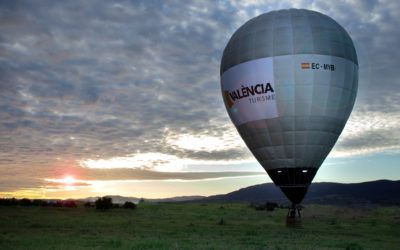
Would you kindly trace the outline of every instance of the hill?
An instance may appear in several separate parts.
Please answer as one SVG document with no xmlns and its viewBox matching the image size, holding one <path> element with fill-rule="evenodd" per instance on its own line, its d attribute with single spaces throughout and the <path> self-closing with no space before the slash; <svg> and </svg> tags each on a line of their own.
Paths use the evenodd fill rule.
<svg viewBox="0 0 400 250">
<path fill-rule="evenodd" d="M 116 195 L 108 195 L 104 197 L 107 197 L 112 198 L 113 203 L 119 204 L 123 204 L 124 202 L 129 201 L 127 202 L 139 203 L 142 199 L 147 202 L 177 202 L 194 201 L 196 200 L 205 198 L 205 196 L 180 196 L 168 198 L 150 199 L 145 198 L 129 197 L 122 196 Z M 93 202 L 99 198 L 100 197 L 88 197 L 84 199 L 79 199 L 80 201 L 87 202 L 85 201 Z"/>
<path fill-rule="evenodd" d="M 308 192 L 303 202 L 304 204 L 311 203 L 337 205 L 371 204 L 394 205 L 400 205 L 400 181 L 378 180 L 376 181 L 346 184 L 338 183 L 313 183 L 310 187 Z M 288 202 L 287 200 L 279 188 L 272 183 L 267 183 L 244 188 L 227 194 L 210 196 L 203 199 L 197 200 L 204 202 L 259 202 L 272 201 L 282 203 Z"/>
<path fill-rule="evenodd" d="M 314 183 L 311 185 L 305 198 L 303 204 L 347 205 L 369 205 L 373 204 L 388 205 L 400 205 L 400 181 L 378 180 L 369 182 L 345 184 L 341 183 L 332 183 L 328 182 Z M 252 202 L 261 203 L 267 201 L 276 202 L 282 204 L 288 203 L 288 201 L 279 188 L 272 183 L 265 183 L 244 188 L 225 194 L 215 195 L 206 197 L 202 196 L 184 196 L 167 198 L 153 199 L 143 199 L 147 202 L 237 202 L 241 202 L 248 203 Z M 108 197 L 112 198 L 114 203 L 122 204 L 127 201 L 138 203 L 141 198 L 132 197 L 116 196 L 109 195 Z M 94 201 L 99 197 L 89 197 L 80 201 Z"/>
</svg>

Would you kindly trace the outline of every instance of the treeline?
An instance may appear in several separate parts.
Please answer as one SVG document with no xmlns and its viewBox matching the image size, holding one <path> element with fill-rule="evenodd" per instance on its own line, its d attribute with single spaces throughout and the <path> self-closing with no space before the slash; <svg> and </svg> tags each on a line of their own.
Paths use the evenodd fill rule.
<svg viewBox="0 0 400 250">
<path fill-rule="evenodd" d="M 127 201 L 123 204 L 116 204 L 112 202 L 112 198 L 108 197 L 99 197 L 94 203 L 92 202 L 87 202 L 83 205 L 86 207 L 94 207 L 99 210 L 106 210 L 114 208 L 121 208 L 132 209 L 136 209 L 137 205 L 135 203 Z"/>
<path fill-rule="evenodd" d="M 74 200 L 51 200 L 33 199 L 29 199 L 25 198 L 21 199 L 11 198 L 0 198 L 0 206 L 31 206 L 52 207 L 67 207 L 72 208 L 77 207 L 77 202 Z"/>
<path fill-rule="evenodd" d="M 82 202 L 74 200 L 68 199 L 70 200 L 53 200 L 33 199 L 29 199 L 25 198 L 21 199 L 11 198 L 0 198 L 0 206 L 22 206 L 26 207 L 30 206 L 43 207 L 57 207 L 76 208 L 80 204 L 82 204 Z M 83 203 L 84 207 L 88 208 L 92 207 L 101 210 L 106 210 L 114 208 L 136 209 L 137 205 L 135 203 L 127 201 L 123 204 L 117 204 L 112 202 L 112 198 L 106 197 L 100 197 L 94 202 L 87 202 Z"/>
<path fill-rule="evenodd" d="M 263 210 L 269 211 L 273 211 L 277 208 L 287 208 L 284 206 L 276 204 L 278 203 L 272 202 L 268 202 L 268 201 L 264 203 L 250 203 L 249 207 L 253 208 L 258 211 L 265 211 Z"/>
</svg>

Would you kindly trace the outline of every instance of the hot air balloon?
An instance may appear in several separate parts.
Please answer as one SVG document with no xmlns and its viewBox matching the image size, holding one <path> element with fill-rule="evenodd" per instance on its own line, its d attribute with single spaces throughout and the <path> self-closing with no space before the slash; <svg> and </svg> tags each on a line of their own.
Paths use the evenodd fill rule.
<svg viewBox="0 0 400 250">
<path fill-rule="evenodd" d="M 351 38 L 344 28 L 331 18 L 318 12 L 301 9 L 288 9 L 269 12 L 258 16 L 248 21 L 233 34 L 223 52 L 220 69 L 222 94 L 227 111 L 238 132 L 254 156 L 266 171 L 272 180 L 283 192 L 292 203 L 288 215 L 288 219 L 300 215 L 297 206 L 303 199 L 317 171 L 335 144 L 347 121 L 354 105 L 358 84 L 358 64 L 356 52 Z"/>
</svg>

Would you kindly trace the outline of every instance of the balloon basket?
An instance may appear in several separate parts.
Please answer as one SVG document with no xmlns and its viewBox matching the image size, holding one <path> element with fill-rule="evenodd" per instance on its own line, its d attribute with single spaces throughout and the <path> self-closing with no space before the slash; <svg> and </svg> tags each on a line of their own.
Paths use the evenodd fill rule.
<svg viewBox="0 0 400 250">
<path fill-rule="evenodd" d="M 286 226 L 289 228 L 301 228 L 303 227 L 302 224 L 301 218 L 293 218 L 287 217 L 286 222 Z"/>
<path fill-rule="evenodd" d="M 293 204 L 291 208 L 290 206 L 286 219 L 286 226 L 289 228 L 302 228 L 302 223 L 300 211 L 300 208 Z"/>
</svg>

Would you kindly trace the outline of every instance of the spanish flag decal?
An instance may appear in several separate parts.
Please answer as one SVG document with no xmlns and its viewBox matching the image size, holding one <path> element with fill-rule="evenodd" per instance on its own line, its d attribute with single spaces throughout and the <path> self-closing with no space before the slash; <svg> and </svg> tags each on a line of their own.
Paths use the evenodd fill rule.
<svg viewBox="0 0 400 250">
<path fill-rule="evenodd" d="M 230 109 L 234 104 L 234 103 L 231 98 L 228 91 L 224 91 L 224 99 L 226 104 Z"/>
<path fill-rule="evenodd" d="M 310 63 L 301 63 L 301 68 L 304 69 L 310 69 Z"/>
</svg>

